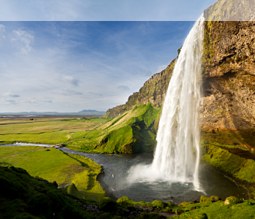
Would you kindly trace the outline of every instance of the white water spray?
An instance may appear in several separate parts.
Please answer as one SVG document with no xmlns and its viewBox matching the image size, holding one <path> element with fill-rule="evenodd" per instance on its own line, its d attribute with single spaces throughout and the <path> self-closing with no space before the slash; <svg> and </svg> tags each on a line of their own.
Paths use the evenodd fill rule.
<svg viewBox="0 0 255 219">
<path fill-rule="evenodd" d="M 200 137 L 199 114 L 201 91 L 201 78 L 202 69 L 201 64 L 203 41 L 203 23 L 204 19 L 202 16 L 195 24 L 186 38 L 174 68 L 165 99 L 159 125 L 157 136 L 157 144 L 152 165 L 139 165 L 131 169 L 128 179 L 136 181 L 138 180 L 151 181 L 161 180 L 173 182 L 192 183 L 196 190 L 200 190 L 199 180 L 200 144 Z"/>
</svg>

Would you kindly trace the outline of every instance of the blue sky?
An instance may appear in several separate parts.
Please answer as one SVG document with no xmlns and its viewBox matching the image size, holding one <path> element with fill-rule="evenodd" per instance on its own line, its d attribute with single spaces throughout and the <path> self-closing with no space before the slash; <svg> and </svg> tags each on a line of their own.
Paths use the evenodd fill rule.
<svg viewBox="0 0 255 219">
<path fill-rule="evenodd" d="M 149 77 L 163 69 L 177 55 L 177 51 L 194 22 L 0 22 L 0 47 L 1 51 L 0 70 L 1 79 L 0 94 L 1 111 L 78 111 L 84 109 L 91 109 L 104 110 L 125 102 L 130 94 L 138 90 Z"/>
<path fill-rule="evenodd" d="M 216 1 L 217 0 L 1 0 L 0 16 L 0 20 L 12 20 L 16 21 L 19 20 L 38 20 L 62 20 L 71 21 L 69 20 L 102 21 L 108 20 L 115 21 L 154 21 L 158 20 L 163 21 L 185 21 L 196 20 L 203 11 L 203 10 Z"/>
<path fill-rule="evenodd" d="M 32 0 L 23 0 L 23 4 L 15 0 L 2 0 L 0 11 L 0 74 L 1 78 L 0 95 L 0 112 L 39 111 L 53 111 L 68 112 L 86 109 L 106 110 L 117 105 L 125 103 L 129 95 L 136 91 L 155 73 L 165 68 L 176 55 L 193 24 L 193 21 L 174 21 L 163 22 L 158 20 L 169 20 L 165 15 L 173 13 L 173 8 L 178 9 L 187 3 L 183 9 L 184 11 L 190 9 L 190 16 L 198 17 L 204 7 L 213 1 L 205 1 L 194 0 L 193 4 L 183 1 L 161 0 L 159 4 L 154 1 L 127 1 L 107 0 L 107 5 L 104 0 L 83 1 L 79 0 L 67 1 L 50 0 L 46 1 Z M 129 21 L 125 22 L 117 20 L 146 20 L 144 21 Z M 103 21 L 75 21 L 77 20 L 101 20 Z M 179 10 L 175 18 L 179 20 L 180 12 Z M 70 20 L 64 22 L 53 20 Z M 113 20 L 111 23 L 103 20 Z M 4 20 L 15 20 L 10 22 Z M 170 3 L 171 7 L 166 8 Z"/>
</svg>

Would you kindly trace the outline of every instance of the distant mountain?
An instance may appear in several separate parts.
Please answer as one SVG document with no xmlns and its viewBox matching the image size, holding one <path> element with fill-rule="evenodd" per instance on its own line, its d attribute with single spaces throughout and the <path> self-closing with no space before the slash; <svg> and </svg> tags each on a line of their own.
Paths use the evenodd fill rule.
<svg viewBox="0 0 255 219">
<path fill-rule="evenodd" d="M 101 116 L 105 114 L 106 113 L 102 111 L 92 110 L 81 110 L 83 111 L 75 112 L 13 112 L 9 113 L 9 112 L 0 113 L 0 117 L 32 117 L 49 116 Z"/>
<path fill-rule="evenodd" d="M 90 110 L 83 110 L 77 113 L 80 115 L 102 115 L 106 113 L 104 111 Z"/>
</svg>

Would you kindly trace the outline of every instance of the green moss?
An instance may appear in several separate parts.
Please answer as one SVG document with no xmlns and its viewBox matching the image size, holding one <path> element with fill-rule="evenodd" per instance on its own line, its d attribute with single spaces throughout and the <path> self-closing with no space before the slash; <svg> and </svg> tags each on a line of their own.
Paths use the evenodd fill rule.
<svg viewBox="0 0 255 219">
<path fill-rule="evenodd" d="M 239 203 L 240 203 L 240 202 L 239 198 L 238 198 L 234 196 L 230 196 L 226 198 L 224 202 L 224 205 L 233 205 Z"/>
<path fill-rule="evenodd" d="M 181 215 L 177 215 L 172 218 L 182 218 L 180 219 L 189 218 L 199 218 L 218 219 L 233 218 L 237 219 L 241 218 L 250 219 L 254 218 L 255 212 L 255 210 L 253 202 L 249 200 L 246 201 L 242 202 L 241 203 L 237 202 L 232 203 L 232 205 L 225 205 L 223 201 L 218 201 L 210 204 L 206 206 L 201 205 L 196 208 L 193 209 L 183 213 Z"/>
<path fill-rule="evenodd" d="M 210 40 L 211 40 L 209 35 L 210 31 L 212 25 L 210 24 L 213 22 L 206 21 L 204 25 L 204 29 L 205 29 L 204 33 L 203 50 L 203 62 L 206 62 L 212 58 L 210 57 L 213 57 L 214 52 L 211 47 Z"/>
<path fill-rule="evenodd" d="M 163 209 L 165 207 L 165 203 L 164 205 L 163 201 L 159 200 L 155 200 L 151 202 L 151 205 L 155 208 L 159 209 Z"/>
<path fill-rule="evenodd" d="M 177 206 L 171 202 L 164 202 L 160 200 L 155 200 L 151 202 L 139 201 L 134 201 L 130 199 L 126 196 L 122 196 L 116 201 L 120 206 L 127 207 L 132 207 L 137 208 L 142 210 L 158 212 L 173 213 L 175 212 L 176 208 L 178 208 L 178 206 Z"/>
<path fill-rule="evenodd" d="M 131 126 L 128 125 L 116 130 L 114 130 L 110 133 L 102 140 L 102 144 L 94 150 L 97 152 L 112 153 L 129 153 L 129 154 L 133 152 L 132 147 L 132 142 L 133 144 L 135 140 L 133 138 L 133 131 Z"/>
<path fill-rule="evenodd" d="M 221 148 L 217 146 L 211 145 L 207 145 L 205 151 L 206 149 L 206 153 L 203 155 L 203 159 L 210 164 L 218 168 L 224 172 L 237 179 L 250 183 L 255 183 L 255 174 L 254 176 L 255 168 L 255 161 L 251 159 L 247 159 L 237 155 L 230 152 L 226 149 Z"/>
<path fill-rule="evenodd" d="M 200 204 L 209 204 L 213 202 L 219 201 L 219 197 L 217 196 L 209 196 L 211 197 L 205 196 L 200 196 L 200 202 L 199 200 Z"/>
<path fill-rule="evenodd" d="M 239 149 L 243 151 L 248 151 L 249 149 L 247 146 L 247 144 L 254 142 L 253 130 L 247 131 L 238 131 L 224 130 L 218 131 L 214 130 L 210 132 L 202 132 L 201 135 L 201 144 L 205 146 L 208 145 L 213 145 L 217 146 L 231 149 L 231 148 L 235 149 Z M 247 143 L 246 145 L 246 141 L 248 140 L 252 141 Z"/>
</svg>

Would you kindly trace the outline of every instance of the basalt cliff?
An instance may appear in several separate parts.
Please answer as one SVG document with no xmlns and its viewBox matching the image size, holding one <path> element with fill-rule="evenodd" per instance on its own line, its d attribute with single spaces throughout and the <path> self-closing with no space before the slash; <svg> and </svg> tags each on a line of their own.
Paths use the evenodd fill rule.
<svg viewBox="0 0 255 219">
<path fill-rule="evenodd" d="M 255 21 L 218 21 L 207 19 L 204 25 L 204 42 L 203 67 L 203 95 L 201 109 L 201 144 L 204 149 L 203 155 L 203 159 L 209 163 L 217 167 L 233 178 L 252 185 L 255 183 L 255 101 Z M 150 78 L 139 91 L 130 96 L 126 104 L 114 108 L 107 111 L 108 117 L 114 117 L 122 114 L 139 105 L 148 104 L 155 108 L 161 108 L 175 62 L 173 60 L 166 69 Z M 219 6 L 227 3 L 227 1 L 223 0 L 218 2 L 206 11 L 205 14 L 208 18 L 217 16 Z M 157 130 L 158 117 L 154 122 L 154 129 Z"/>
<path fill-rule="evenodd" d="M 203 81 L 203 97 L 201 109 L 201 126 L 203 131 L 214 132 L 226 130 L 233 131 L 240 131 L 240 135 L 236 140 L 235 144 L 242 143 L 248 147 L 254 146 L 255 126 L 255 22 L 223 22 L 209 21 L 205 23 L 204 49 L 203 66 L 204 66 Z M 131 109 L 135 106 L 149 103 L 155 107 L 161 107 L 162 105 L 174 65 L 174 60 L 165 70 L 152 76 L 139 91 L 130 96 L 126 104 L 116 107 L 107 111 L 107 116 L 114 117 L 123 113 Z M 250 132 L 247 139 L 245 133 Z"/>
</svg>

